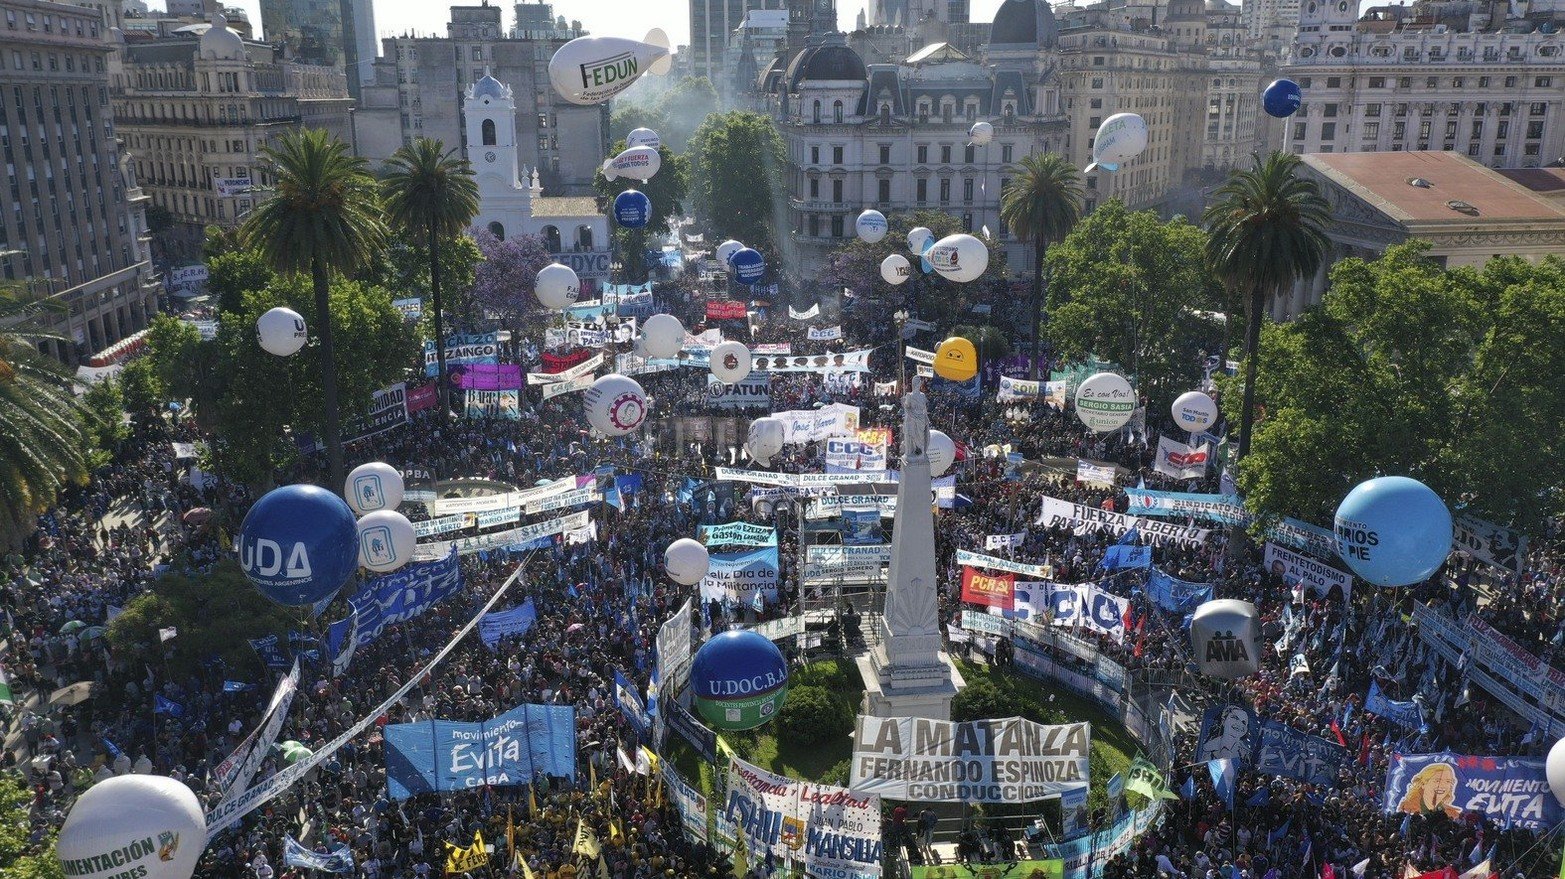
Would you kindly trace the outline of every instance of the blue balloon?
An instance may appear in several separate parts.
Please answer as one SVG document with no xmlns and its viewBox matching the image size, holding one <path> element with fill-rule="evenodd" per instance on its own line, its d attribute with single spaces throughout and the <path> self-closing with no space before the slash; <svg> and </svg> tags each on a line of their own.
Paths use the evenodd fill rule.
<svg viewBox="0 0 1565 879">
<path fill-rule="evenodd" d="M 752 285 L 760 280 L 765 272 L 766 268 L 763 256 L 756 250 L 749 248 L 744 248 L 733 255 L 729 261 L 739 282 L 746 285 Z"/>
<path fill-rule="evenodd" d="M 699 712 L 717 728 L 728 730 L 750 729 L 769 721 L 779 711 L 788 687 L 788 665 L 777 646 L 760 634 L 749 630 L 734 630 L 721 633 L 708 640 L 697 652 L 692 662 L 690 676 L 693 697 Z"/>
<path fill-rule="evenodd" d="M 613 214 L 617 223 L 624 228 L 637 229 L 647 226 L 651 216 L 652 206 L 650 199 L 642 192 L 629 188 L 617 195 L 613 203 Z"/>
<path fill-rule="evenodd" d="M 1290 79 L 1283 78 L 1273 81 L 1263 93 L 1263 108 L 1269 115 L 1279 118 L 1285 118 L 1294 114 L 1300 107 L 1302 100 L 1302 93 L 1298 84 Z"/>
<path fill-rule="evenodd" d="M 1371 583 L 1384 586 L 1401 586 L 1420 582 L 1433 575 L 1450 553 L 1452 544 L 1452 516 L 1443 501 L 1423 483 L 1407 477 L 1393 476 L 1371 479 L 1359 484 L 1341 501 L 1335 513 L 1334 526 L 1338 554 L 1358 576 Z"/>
<path fill-rule="evenodd" d="M 242 570 L 261 592 L 274 601 L 287 606 L 308 606 L 331 597 L 346 583 L 358 566 L 357 525 L 352 511 L 339 495 L 314 485 L 290 485 L 271 490 L 252 506 L 241 525 L 237 549 Z"/>
</svg>

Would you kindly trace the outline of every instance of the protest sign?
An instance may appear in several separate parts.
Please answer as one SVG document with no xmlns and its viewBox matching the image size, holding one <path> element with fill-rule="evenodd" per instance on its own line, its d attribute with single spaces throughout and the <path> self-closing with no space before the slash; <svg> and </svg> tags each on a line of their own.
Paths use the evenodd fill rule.
<svg viewBox="0 0 1565 879">
<path fill-rule="evenodd" d="M 439 720 L 387 725 L 384 730 L 388 787 L 392 799 L 403 800 L 418 793 L 456 791 L 480 787 L 524 785 L 547 776 L 575 778 L 576 759 L 575 708 L 569 705 L 523 705 L 485 722 L 463 722 Z"/>
<path fill-rule="evenodd" d="M 1034 802 L 1087 783 L 1091 725 L 1085 722 L 1048 726 L 1017 718 L 953 722 L 922 718 L 889 718 L 864 715 L 859 718 L 853 749 L 850 787 L 856 792 L 872 793 L 898 800 L 981 803 Z"/>
</svg>

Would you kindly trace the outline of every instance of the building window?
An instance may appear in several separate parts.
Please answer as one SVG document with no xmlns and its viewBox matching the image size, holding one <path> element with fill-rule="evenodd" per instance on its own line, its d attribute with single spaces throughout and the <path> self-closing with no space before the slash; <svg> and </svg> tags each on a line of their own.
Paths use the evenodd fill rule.
<svg viewBox="0 0 1565 879">
<path fill-rule="evenodd" d="M 488 231 L 502 242 L 505 238 L 505 231 L 502 224 L 496 221 L 488 223 Z"/>
<path fill-rule="evenodd" d="M 916 203 L 923 204 L 927 202 L 928 178 L 921 178 L 916 181 Z"/>
<path fill-rule="evenodd" d="M 881 165 L 889 165 L 891 161 L 891 149 L 890 145 L 883 144 L 879 146 L 879 161 Z"/>
<path fill-rule="evenodd" d="M 973 232 L 974 220 L 974 215 L 971 213 L 965 213 L 963 216 L 963 231 L 969 234 Z"/>
<path fill-rule="evenodd" d="M 951 162 L 951 145 L 942 145 L 940 149 L 941 156 L 940 160 L 942 164 L 949 165 Z"/>
<path fill-rule="evenodd" d="M 813 123 L 820 124 L 822 117 L 822 108 L 820 100 L 813 101 L 812 119 Z"/>
<path fill-rule="evenodd" d="M 841 146 L 835 146 L 832 148 L 833 152 L 833 164 L 838 165 L 842 165 L 844 162 L 844 148 Z"/>
<path fill-rule="evenodd" d="M 1002 144 L 1001 150 L 1002 154 L 1002 162 L 1008 164 L 1013 161 L 1013 145 L 1009 144 Z"/>
<path fill-rule="evenodd" d="M 965 203 L 972 203 L 974 199 L 974 180 L 971 178 L 965 178 L 963 181 L 963 199 Z"/>
<path fill-rule="evenodd" d="M 832 181 L 832 188 L 833 202 L 838 203 L 843 203 L 843 180 L 837 179 Z"/>
<path fill-rule="evenodd" d="M 880 122 L 882 126 L 889 126 L 891 122 L 891 110 L 889 104 L 882 104 L 880 108 Z"/>
<path fill-rule="evenodd" d="M 1534 116 L 1542 116 L 1546 114 L 1547 105 L 1543 102 L 1533 102 L 1530 104 L 1529 115 Z"/>
<path fill-rule="evenodd" d="M 949 203 L 951 196 L 951 180 L 948 178 L 943 178 L 940 180 L 939 193 L 939 201 L 943 204 Z"/>
<path fill-rule="evenodd" d="M 819 178 L 811 177 L 808 182 L 809 198 L 814 199 L 819 198 Z"/>
<path fill-rule="evenodd" d="M 1336 124 L 1332 122 L 1322 123 L 1321 130 L 1321 140 L 1326 141 L 1334 140 Z"/>
<path fill-rule="evenodd" d="M 964 162 L 969 165 L 974 163 L 975 159 L 975 147 L 970 144 L 965 146 L 964 155 Z"/>
<path fill-rule="evenodd" d="M 842 238 L 844 234 L 844 224 L 842 215 L 834 215 L 831 220 L 831 235 L 835 238 Z"/>
<path fill-rule="evenodd" d="M 809 237 L 819 237 L 819 217 L 814 214 L 809 215 L 807 224 Z"/>
<path fill-rule="evenodd" d="M 1379 122 L 1366 122 L 1363 127 L 1362 136 L 1366 139 L 1371 139 L 1378 138 L 1379 126 Z"/>
<path fill-rule="evenodd" d="M 878 200 L 880 204 L 884 205 L 889 203 L 891 199 L 891 181 L 888 179 L 881 179 L 877 181 L 878 183 Z"/>
<path fill-rule="evenodd" d="M 819 153 L 820 147 L 813 144 L 810 148 L 810 163 L 817 166 L 820 162 Z"/>
<path fill-rule="evenodd" d="M 834 102 L 833 113 L 835 123 L 840 124 L 844 122 L 844 106 L 841 100 Z"/>
<path fill-rule="evenodd" d="M 922 165 L 928 163 L 928 146 L 920 144 L 916 148 L 916 163 Z"/>
<path fill-rule="evenodd" d="M 1306 127 L 1307 123 L 1303 122 L 1297 122 L 1294 124 L 1293 137 L 1293 141 L 1303 141 L 1306 136 Z"/>
<path fill-rule="evenodd" d="M 1527 124 L 1526 137 L 1530 139 L 1537 139 L 1543 137 L 1544 123 L 1540 121 L 1529 121 Z"/>
<path fill-rule="evenodd" d="M 1326 103 L 1324 106 L 1324 111 L 1323 115 L 1327 118 L 1335 118 L 1338 114 L 1338 103 Z"/>
<path fill-rule="evenodd" d="M 1535 78 L 1534 86 L 1538 88 L 1549 88 L 1552 84 L 1552 78 L 1548 76 L 1540 76 Z"/>
<path fill-rule="evenodd" d="M 481 124 L 481 137 L 482 145 L 488 146 L 497 144 L 496 135 L 496 127 L 494 121 L 489 119 L 484 119 Z"/>
</svg>

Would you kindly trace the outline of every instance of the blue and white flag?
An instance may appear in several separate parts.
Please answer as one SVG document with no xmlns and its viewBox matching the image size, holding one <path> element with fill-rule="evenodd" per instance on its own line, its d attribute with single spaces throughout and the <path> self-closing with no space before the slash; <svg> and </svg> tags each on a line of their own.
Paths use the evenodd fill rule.
<svg viewBox="0 0 1565 879">
<path fill-rule="evenodd" d="M 479 636 L 487 649 L 494 650 L 501 639 L 525 635 L 538 620 L 533 600 L 530 596 L 522 605 L 503 611 L 487 613 L 479 622 Z"/>
<path fill-rule="evenodd" d="M 384 730 L 388 788 L 393 799 L 402 800 L 419 793 L 455 791 L 488 786 L 521 786 L 546 776 L 566 777 L 574 783 L 576 770 L 575 708 L 571 705 L 522 705 L 486 722 L 463 722 L 436 720 L 386 726 Z"/>
<path fill-rule="evenodd" d="M 351 873 L 356 869 L 352 853 L 347 844 L 340 844 L 329 853 L 322 854 L 306 848 L 290 836 L 285 836 L 284 862 L 286 866 L 310 869 L 330 873 Z"/>
<path fill-rule="evenodd" d="M 268 669 L 281 670 L 287 670 L 292 666 L 292 660 L 280 645 L 280 639 L 275 634 L 256 639 L 249 639 L 249 643 Z"/>
<path fill-rule="evenodd" d="M 1144 569 L 1152 567 L 1152 546 L 1135 546 L 1120 544 L 1108 547 L 1098 567 L 1110 571 L 1124 569 Z"/>
<path fill-rule="evenodd" d="M 1146 585 L 1147 595 L 1162 609 L 1169 612 L 1182 614 L 1192 612 L 1201 604 L 1211 599 L 1213 595 L 1213 588 L 1211 584 L 1185 581 L 1172 576 L 1157 568 L 1152 568 L 1149 573 Z"/>
<path fill-rule="evenodd" d="M 1422 712 L 1416 702 L 1410 701 L 1394 701 L 1385 696 L 1377 681 L 1372 680 L 1365 703 L 1364 711 L 1383 717 L 1407 729 L 1419 729 L 1423 724 Z"/>
<path fill-rule="evenodd" d="M 181 704 L 168 699 L 159 694 L 155 694 L 154 699 L 154 714 L 166 714 L 177 719 L 184 715 L 184 709 Z"/>
<path fill-rule="evenodd" d="M 1210 760 L 1207 765 L 1214 786 L 1219 797 L 1225 804 L 1229 811 L 1233 810 L 1236 785 L 1236 771 L 1234 761 L 1228 758 Z"/>
<path fill-rule="evenodd" d="M 628 721 L 635 727 L 639 735 L 645 736 L 650 727 L 650 719 L 636 687 L 616 668 L 614 676 L 615 683 L 614 690 L 615 702 Z"/>
<path fill-rule="evenodd" d="M 392 573 L 373 578 L 349 601 L 359 620 L 354 636 L 356 648 L 375 641 L 386 628 L 415 618 L 446 597 L 461 591 L 463 582 L 457 551 L 453 547 L 445 558 L 412 563 Z M 332 625 L 335 631 L 344 621 Z"/>
</svg>

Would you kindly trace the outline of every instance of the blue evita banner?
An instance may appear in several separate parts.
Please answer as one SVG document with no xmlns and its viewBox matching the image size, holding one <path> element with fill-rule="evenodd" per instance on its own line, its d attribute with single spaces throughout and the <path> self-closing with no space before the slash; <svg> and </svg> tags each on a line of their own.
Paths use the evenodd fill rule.
<svg viewBox="0 0 1565 879">
<path fill-rule="evenodd" d="M 1383 812 L 1390 814 L 1401 813 L 1414 814 L 1442 812 L 1454 819 L 1466 811 L 1481 813 L 1502 826 L 1516 826 L 1536 831 L 1553 829 L 1565 816 L 1549 789 L 1544 759 L 1477 756 L 1442 753 L 1414 755 L 1393 754 L 1385 785 Z"/>
<path fill-rule="evenodd" d="M 481 787 L 526 785 L 545 776 L 564 777 L 574 782 L 576 760 L 575 707 L 523 704 L 487 722 L 462 722 L 438 720 L 385 726 L 384 732 L 387 774 L 391 796 L 399 801 L 419 793 L 463 790 Z"/>
<path fill-rule="evenodd" d="M 1336 742 L 1302 732 L 1276 720 L 1263 721 L 1252 764 L 1254 771 L 1275 776 L 1294 778 L 1317 786 L 1334 787 L 1338 785 L 1340 771 L 1351 766 L 1351 754 Z"/>
<path fill-rule="evenodd" d="M 1183 614 L 1192 612 L 1201 604 L 1211 599 L 1213 595 L 1213 588 L 1210 584 L 1185 581 L 1172 576 L 1155 567 L 1150 570 L 1146 586 L 1147 595 L 1162 609 L 1171 613 Z"/>
<path fill-rule="evenodd" d="M 412 563 L 390 574 L 373 578 L 349 601 L 357 618 L 357 632 L 352 631 L 352 617 L 332 624 L 328 636 L 328 644 L 333 656 L 343 653 L 347 636 L 353 633 L 355 646 L 364 646 L 376 640 L 386 627 L 413 619 L 444 598 L 462 590 L 463 582 L 457 551 L 453 547 L 444 559 Z"/>
<path fill-rule="evenodd" d="M 486 648 L 493 650 L 502 638 L 525 635 L 538 620 L 533 600 L 530 596 L 522 605 L 504 611 L 492 612 L 484 616 L 479 623 L 479 631 L 480 637 Z"/>
<path fill-rule="evenodd" d="M 1366 699 L 1364 710 L 1368 712 L 1385 718 L 1405 728 L 1419 729 L 1425 724 L 1418 704 L 1410 700 L 1404 701 L 1395 701 L 1386 697 L 1376 681 L 1372 681 Z"/>
<path fill-rule="evenodd" d="M 851 546 L 879 545 L 884 542 L 880 527 L 880 514 L 878 508 L 863 510 L 853 510 L 845 509 L 841 511 L 841 520 L 842 544 Z"/>
</svg>

